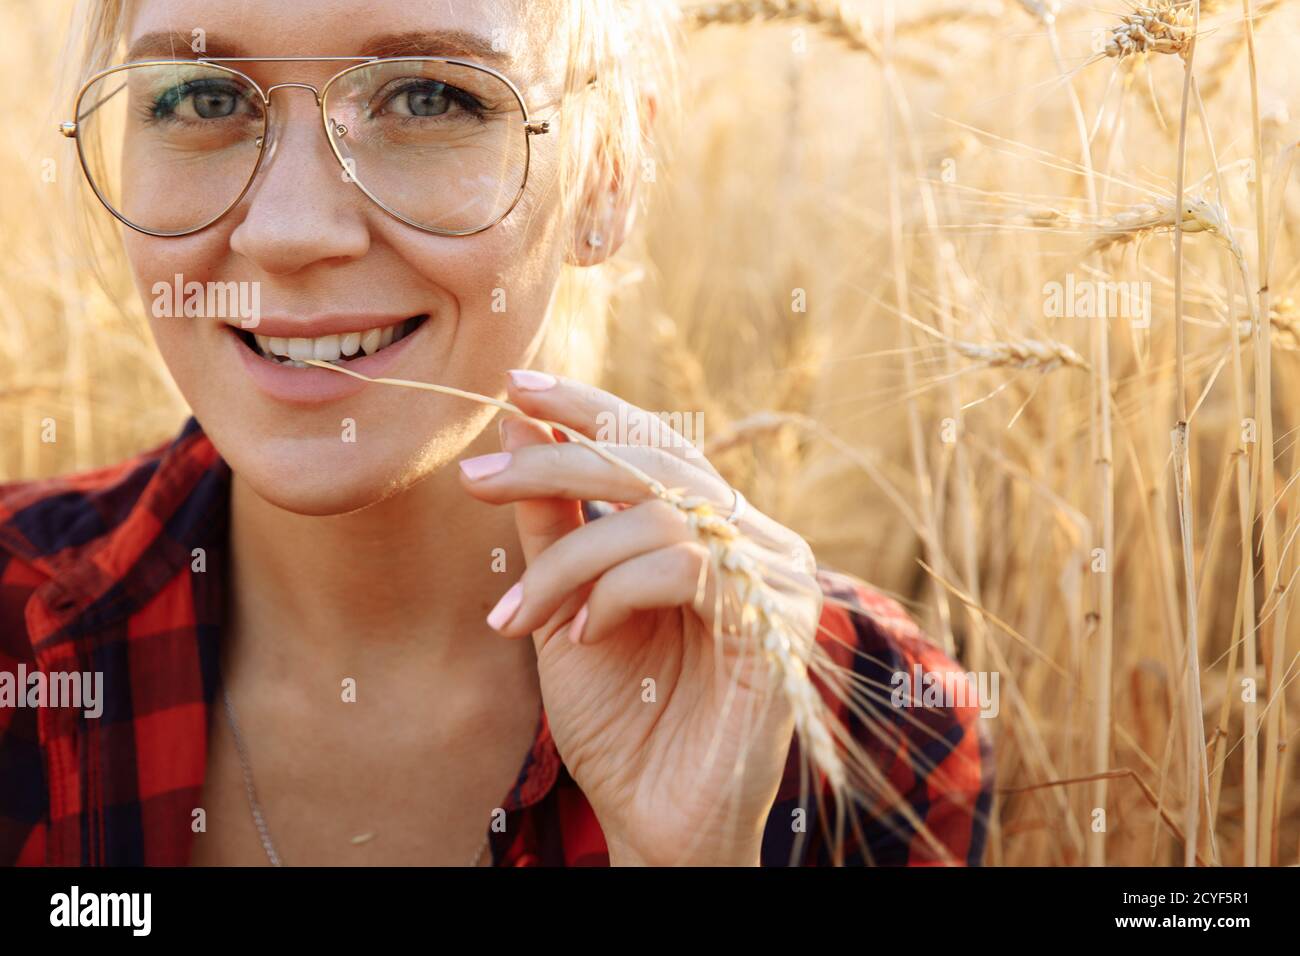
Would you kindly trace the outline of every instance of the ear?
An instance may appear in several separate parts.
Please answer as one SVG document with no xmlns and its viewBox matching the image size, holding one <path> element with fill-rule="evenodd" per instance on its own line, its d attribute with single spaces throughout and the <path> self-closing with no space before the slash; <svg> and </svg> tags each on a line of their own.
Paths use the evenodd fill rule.
<svg viewBox="0 0 1300 956">
<path fill-rule="evenodd" d="M 591 173 L 587 176 L 573 221 L 574 231 L 572 249 L 566 258 L 569 263 L 580 266 L 590 266 L 600 264 L 617 252 L 634 227 L 637 215 L 639 171 L 626 169 L 622 157 L 610 156 L 604 142 L 599 142 Z M 648 138 L 658 102 L 652 92 L 641 96 L 642 117 L 641 135 Z"/>
</svg>

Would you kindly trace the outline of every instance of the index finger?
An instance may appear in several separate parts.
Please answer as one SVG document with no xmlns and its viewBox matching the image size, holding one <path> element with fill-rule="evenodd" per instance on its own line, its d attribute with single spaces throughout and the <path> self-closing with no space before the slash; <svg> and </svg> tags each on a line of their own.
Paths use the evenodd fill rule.
<svg viewBox="0 0 1300 956">
<path fill-rule="evenodd" d="M 508 398 L 528 415 L 561 423 L 593 440 L 633 446 L 656 447 L 691 463 L 721 480 L 720 475 L 701 451 L 703 413 L 699 411 L 652 413 L 599 388 L 579 381 L 534 370 L 516 369 L 508 373 Z"/>
</svg>

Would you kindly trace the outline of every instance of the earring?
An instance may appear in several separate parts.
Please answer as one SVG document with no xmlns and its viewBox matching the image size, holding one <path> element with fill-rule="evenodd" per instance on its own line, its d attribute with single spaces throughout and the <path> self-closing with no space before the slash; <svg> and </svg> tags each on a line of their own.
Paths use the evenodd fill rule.
<svg viewBox="0 0 1300 956">
<path fill-rule="evenodd" d="M 593 249 L 599 249 L 603 247 L 603 239 L 599 233 L 594 230 L 587 235 L 586 244 Z"/>
</svg>

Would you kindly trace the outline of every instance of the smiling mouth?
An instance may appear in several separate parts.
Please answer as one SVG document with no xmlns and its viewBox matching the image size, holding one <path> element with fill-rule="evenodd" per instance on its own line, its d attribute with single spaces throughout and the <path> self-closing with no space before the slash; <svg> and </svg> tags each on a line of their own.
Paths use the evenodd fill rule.
<svg viewBox="0 0 1300 956">
<path fill-rule="evenodd" d="M 252 351 L 265 360 L 274 364 L 296 368 L 310 368 L 304 360 L 312 359 L 345 365 L 350 361 L 375 354 L 410 335 L 430 317 L 427 313 L 413 316 L 398 324 L 361 331 L 327 335 L 314 338 L 283 338 L 258 335 L 246 330 L 235 329 L 237 337 Z"/>
</svg>

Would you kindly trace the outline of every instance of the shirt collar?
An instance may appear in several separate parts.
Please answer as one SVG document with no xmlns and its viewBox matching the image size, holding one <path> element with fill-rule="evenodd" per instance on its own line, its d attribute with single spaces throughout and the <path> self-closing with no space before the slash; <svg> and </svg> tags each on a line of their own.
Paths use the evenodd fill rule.
<svg viewBox="0 0 1300 956">
<path fill-rule="evenodd" d="M 196 559 L 195 548 L 209 550 L 226 542 L 228 531 L 230 469 L 192 416 L 174 440 L 129 462 L 118 480 L 89 489 L 77 502 L 76 512 L 58 515 L 58 521 L 69 528 L 103 526 L 104 532 L 46 554 L 24 539 L 13 543 L 15 552 L 51 578 L 39 590 L 27 616 L 32 642 L 37 652 L 64 642 L 85 641 L 140 611 L 176 574 L 185 572 Z M 217 567 L 214 572 L 219 578 L 225 568 Z M 93 481 L 96 472 L 83 477 Z M 131 491 L 144 484 L 136 496 Z"/>
</svg>

